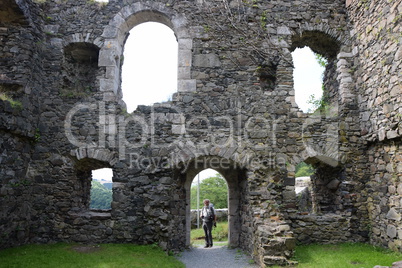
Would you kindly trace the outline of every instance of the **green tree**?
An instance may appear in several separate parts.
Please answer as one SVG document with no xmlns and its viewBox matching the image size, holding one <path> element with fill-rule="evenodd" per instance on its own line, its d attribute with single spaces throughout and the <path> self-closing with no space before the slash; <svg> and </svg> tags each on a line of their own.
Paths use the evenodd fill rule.
<svg viewBox="0 0 402 268">
<path fill-rule="evenodd" d="M 323 56 L 321 54 L 315 53 L 314 54 L 317 61 L 320 66 L 325 68 L 328 64 L 328 60 Z"/>
<path fill-rule="evenodd" d="M 315 94 L 310 95 L 308 101 L 307 99 L 307 103 L 312 105 L 312 107 L 306 112 L 311 113 L 319 109 L 326 109 L 328 106 L 328 102 L 326 97 L 326 91 L 324 86 L 324 82 L 323 81 L 321 86 L 322 92 L 322 94 L 320 98 L 316 98 Z M 323 56 L 319 54 L 315 53 L 314 54 L 317 62 L 320 66 L 325 68 L 328 64 L 328 60 Z M 321 81 L 325 80 L 324 79 L 324 73 L 322 73 Z"/>
<path fill-rule="evenodd" d="M 93 209 L 111 209 L 112 195 L 112 190 L 108 189 L 98 181 L 92 180 L 91 184 L 90 199 L 90 208 Z"/>
<path fill-rule="evenodd" d="M 209 199 L 215 208 L 228 208 L 228 190 L 226 180 L 218 172 L 214 177 L 210 177 L 203 180 L 200 184 L 200 207 L 204 206 L 202 203 L 204 199 Z M 197 209 L 197 185 L 191 187 L 191 209 Z"/>
<path fill-rule="evenodd" d="M 296 170 L 295 177 L 304 177 L 313 175 L 315 171 L 313 167 L 310 165 L 304 162 L 301 162 L 296 166 Z"/>
</svg>

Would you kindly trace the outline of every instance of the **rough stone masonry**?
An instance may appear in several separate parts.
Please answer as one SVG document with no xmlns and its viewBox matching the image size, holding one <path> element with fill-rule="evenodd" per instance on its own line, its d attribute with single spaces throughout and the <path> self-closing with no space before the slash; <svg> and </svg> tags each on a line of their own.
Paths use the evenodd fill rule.
<svg viewBox="0 0 402 268">
<path fill-rule="evenodd" d="M 289 264 L 296 243 L 331 243 L 343 241 L 362 241 L 402 251 L 402 145 L 401 65 L 402 59 L 402 0 L 161 0 L 111 0 L 107 3 L 85 0 L 1 0 L 0 8 L 0 248 L 32 243 L 67 241 L 90 243 L 157 243 L 166 250 L 181 250 L 190 245 L 190 184 L 195 175 L 203 169 L 214 168 L 226 178 L 229 190 L 229 244 L 249 252 L 260 265 Z M 163 23 L 173 30 L 177 38 L 179 50 L 177 90 L 171 101 L 142 107 L 130 114 L 126 112 L 121 90 L 121 71 L 125 41 L 130 30 L 138 24 L 149 21 Z M 324 106 L 312 114 L 303 113 L 295 102 L 291 51 L 305 45 L 328 60 L 324 78 Z M 113 169 L 113 201 L 111 211 L 93 211 L 89 209 L 91 171 L 106 167 Z M 298 205 L 295 193 L 295 166 L 304 160 L 315 167 L 311 190 L 314 211 L 303 211 Z"/>
</svg>

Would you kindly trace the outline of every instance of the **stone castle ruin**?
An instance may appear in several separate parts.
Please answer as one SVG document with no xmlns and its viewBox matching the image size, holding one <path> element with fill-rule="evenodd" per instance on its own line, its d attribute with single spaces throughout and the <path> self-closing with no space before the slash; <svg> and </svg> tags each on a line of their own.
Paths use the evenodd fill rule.
<svg viewBox="0 0 402 268">
<path fill-rule="evenodd" d="M 402 0 L 111 0 L 107 3 L 85 0 L 1 0 L 0 7 L 0 247 L 60 241 L 88 243 L 157 243 L 166 250 L 181 250 L 190 244 L 190 184 L 195 175 L 206 168 L 214 168 L 226 178 L 229 191 L 229 244 L 249 252 L 260 265 L 288 264 L 296 243 L 362 241 L 402 251 L 402 120 Z M 179 47 L 177 90 L 171 101 L 140 107 L 130 115 L 126 112 L 121 89 L 121 74 L 125 41 L 132 27 L 148 21 L 163 23 L 174 31 Z M 326 105 L 312 114 L 303 113 L 295 102 L 291 51 L 304 45 L 328 59 L 324 80 L 324 98 Z M 105 167 L 113 169 L 113 198 L 111 211 L 89 210 L 91 171 Z M 295 166 L 304 160 L 316 169 L 312 181 L 315 211 L 307 213 L 298 208 L 295 191 Z"/>
</svg>

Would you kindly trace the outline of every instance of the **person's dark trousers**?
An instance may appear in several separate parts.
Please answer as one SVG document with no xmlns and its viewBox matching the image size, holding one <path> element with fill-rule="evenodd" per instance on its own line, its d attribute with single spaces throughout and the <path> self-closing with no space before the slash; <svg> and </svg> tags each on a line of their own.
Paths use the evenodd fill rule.
<svg viewBox="0 0 402 268">
<path fill-rule="evenodd" d="M 212 235 L 212 228 L 213 222 L 211 221 L 207 222 L 203 222 L 203 227 L 205 235 L 205 246 L 207 247 L 211 247 L 213 246 Z"/>
</svg>

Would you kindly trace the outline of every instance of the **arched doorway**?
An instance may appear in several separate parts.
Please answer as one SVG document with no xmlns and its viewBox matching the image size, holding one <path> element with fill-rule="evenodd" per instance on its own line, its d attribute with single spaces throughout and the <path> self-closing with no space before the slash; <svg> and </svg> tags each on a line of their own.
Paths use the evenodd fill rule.
<svg viewBox="0 0 402 268">
<path fill-rule="evenodd" d="M 228 218 L 228 186 L 225 178 L 218 172 L 212 169 L 206 169 L 197 174 L 192 183 L 191 190 L 191 241 L 193 246 L 202 245 L 204 244 L 204 239 L 203 222 L 200 216 L 204 206 L 203 201 L 207 199 L 210 200 L 210 206 L 214 208 L 217 223 L 212 230 L 213 239 L 215 244 L 222 245 L 227 244 L 228 232 L 228 224 L 227 226 Z"/>
<path fill-rule="evenodd" d="M 191 228 L 191 184 L 195 176 L 204 169 L 211 168 L 215 170 L 219 173 L 226 179 L 228 187 L 228 247 L 238 247 L 240 242 L 241 222 L 241 204 L 243 199 L 242 192 L 246 181 L 245 170 L 238 168 L 233 163 L 227 164 L 231 162 L 227 159 L 223 159 L 226 165 L 221 165 L 218 163 L 222 163 L 222 158 L 215 156 L 207 156 L 209 157 L 198 158 L 192 162 L 184 172 L 183 177 L 184 187 L 186 195 L 186 247 L 190 246 L 191 240 L 190 236 Z"/>
</svg>

